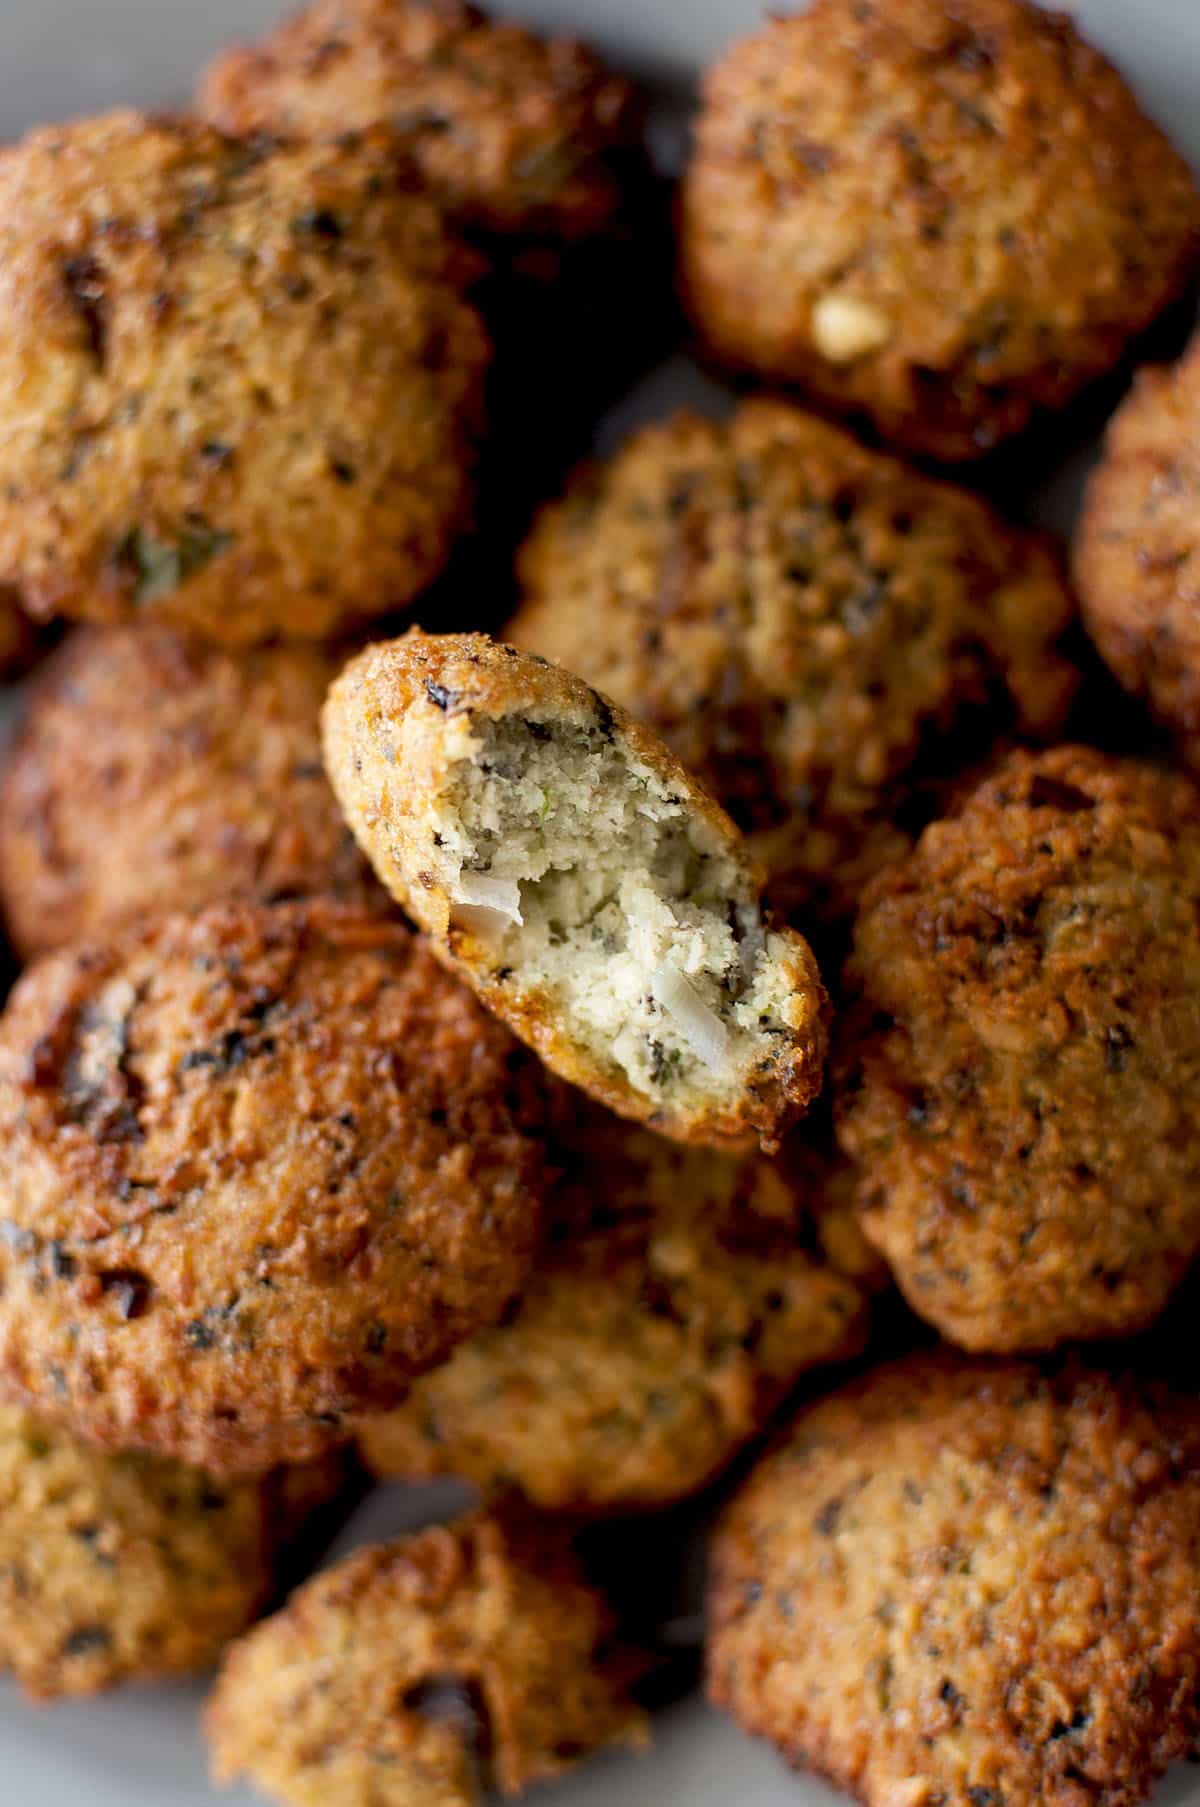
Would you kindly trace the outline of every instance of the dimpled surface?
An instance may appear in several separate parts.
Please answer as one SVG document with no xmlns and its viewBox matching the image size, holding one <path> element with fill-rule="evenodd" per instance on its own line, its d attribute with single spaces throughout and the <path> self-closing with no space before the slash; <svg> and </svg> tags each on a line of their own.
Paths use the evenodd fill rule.
<svg viewBox="0 0 1200 1807">
<path fill-rule="evenodd" d="M 1044 1348 L 1071 1338 L 1127 1333 L 1153 1321 L 1200 1246 L 1200 1150 L 1193 1104 L 1200 1072 L 1200 816 L 1194 784 L 1183 776 L 1077 747 L 1013 755 L 948 818 L 928 828 L 910 859 L 874 881 L 857 924 L 837 1089 L 842 1144 L 859 1165 L 863 1228 L 889 1261 L 912 1306 L 946 1335 L 972 1349 Z"/>
<path fill-rule="evenodd" d="M 1124 346 L 1180 289 L 1198 248 L 1200 201 L 1187 166 L 1143 113 L 1121 77 L 1062 15 L 1016 0 L 821 0 L 735 44 L 710 72 L 682 203 L 682 272 L 693 316 L 714 352 L 731 362 L 795 382 L 832 407 L 867 414 L 886 439 L 950 462 L 977 456 L 1116 362 Z"/>
<path fill-rule="evenodd" d="M 818 1771 L 871 1807 L 976 1807 L 1037 1800 L 1058 1807 L 1133 1807 L 1172 1760 L 1187 1756 L 1197 1736 L 1200 1653 L 1195 1604 L 1200 1548 L 1200 1428 L 1195 1403 L 1081 1369 L 1050 1377 L 1020 1364 L 991 1366 L 923 1358 L 877 1372 L 798 1417 L 778 1449 L 753 1472 L 720 1524 L 712 1546 L 709 1693 L 750 1731 L 773 1740 L 793 1764 Z"/>
</svg>

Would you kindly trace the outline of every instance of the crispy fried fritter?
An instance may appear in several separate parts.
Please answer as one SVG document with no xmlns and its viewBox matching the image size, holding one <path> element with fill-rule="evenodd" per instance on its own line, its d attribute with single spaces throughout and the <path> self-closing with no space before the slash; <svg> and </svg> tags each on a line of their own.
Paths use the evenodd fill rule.
<svg viewBox="0 0 1200 1807">
<path fill-rule="evenodd" d="M 913 1308 L 956 1342 L 980 1350 L 1044 1348 L 1068 1339 L 1130 1333 L 1153 1321 L 1200 1247 L 1200 1141 L 1194 1108 L 1200 1077 L 1200 795 L 1185 777 L 1076 747 L 1013 755 L 948 818 L 927 828 L 911 858 L 873 881 L 857 925 L 847 984 L 857 1000 L 844 1022 L 838 1099 L 842 1145 L 859 1164 L 863 1229 L 887 1258 Z"/>
<path fill-rule="evenodd" d="M 632 84 L 611 72 L 583 45 L 564 39 L 545 40 L 512 21 L 496 21 L 463 0 L 316 0 L 272 31 L 260 45 L 228 49 L 209 69 L 200 87 L 199 107 L 220 126 L 237 134 L 265 131 L 287 135 L 334 134 L 386 123 L 399 133 L 430 190 L 458 223 L 495 234 L 572 241 L 609 227 L 622 205 L 621 161 L 635 143 L 638 111 Z"/>
<path fill-rule="evenodd" d="M 298 1590 L 284 1610 L 234 1646 L 225 1660 L 206 1718 L 218 1783 L 246 1774 L 256 1786 L 296 1807 L 475 1807 L 489 1781 L 508 1797 L 564 1771 L 605 1743 L 645 1743 L 646 1721 L 628 1696 L 629 1664 L 612 1653 L 610 1611 L 584 1580 L 556 1528 L 477 1516 L 394 1543 L 362 1550 Z"/>
<path fill-rule="evenodd" d="M 825 1248 L 824 1197 L 758 1156 L 740 1158 L 681 1147 L 574 1099 L 550 1157 L 564 1174 L 550 1205 L 547 1248 L 513 1318 L 460 1346 L 447 1362 L 418 1382 L 401 1409 L 364 1425 L 359 1440 L 369 1466 L 382 1475 L 462 1474 L 488 1494 L 516 1488 L 541 1508 L 636 1509 L 666 1504 L 701 1488 L 756 1433 L 793 1383 L 810 1368 L 848 1357 L 863 1345 L 866 1317 L 864 1289 L 839 1269 L 849 1225 L 839 1219 Z"/>
<path fill-rule="evenodd" d="M 783 404 L 756 399 L 722 425 L 687 413 L 635 434 L 613 460 L 586 471 L 538 522 L 519 560 L 525 601 L 505 632 L 512 641 L 579 672 L 656 730 L 731 812 L 772 874 L 772 895 L 782 907 L 818 917 L 852 910 L 865 878 L 911 845 L 894 818 L 913 764 L 960 763 L 963 737 L 1009 728 L 1040 737 L 1061 728 L 1077 677 L 1058 647 L 1074 609 L 1050 542 L 1009 528 L 980 500 L 864 449 L 838 430 Z"/>
<path fill-rule="evenodd" d="M 414 630 L 401 640 L 367 649 L 337 679 L 322 714 L 326 766 L 343 811 L 381 879 L 432 937 L 438 952 L 555 1071 L 615 1110 L 683 1141 L 746 1145 L 756 1134 L 767 1152 L 819 1091 L 824 1049 L 824 995 L 810 949 L 798 935 L 763 922 L 761 904 L 764 877 L 729 818 L 654 735 L 569 673 L 480 635 L 428 636 Z"/>
<path fill-rule="evenodd" d="M 408 929 L 349 905 L 317 902 L 216 907 L 195 918 L 168 917 L 109 947 L 49 955 L 19 980 L 0 1028 L 0 1391 L 106 1445 L 153 1447 L 219 1471 L 256 1468 L 313 1454 L 339 1440 L 347 1413 L 395 1404 L 414 1375 L 444 1357 L 459 1339 L 497 1318 L 524 1279 L 539 1226 L 542 1088 L 524 1051 L 452 980 Z"/>
<path fill-rule="evenodd" d="M 1200 245 L 1200 196 L 1186 164 L 1142 111 L 1118 72 L 1081 38 L 1070 18 L 1018 0 L 818 0 L 735 44 L 709 73 L 682 208 L 682 273 L 686 296 L 702 334 L 720 359 L 794 382 L 833 408 L 868 415 L 882 436 L 913 451 L 951 461 L 976 457 L 1116 364 L 1125 346 L 1181 289 Z"/>
<path fill-rule="evenodd" d="M 464 515 L 487 345 L 477 316 L 459 292 L 464 258 L 429 201 L 407 190 L 391 134 L 323 146 L 238 143 L 197 122 L 120 114 L 41 131 L 0 155 L 0 388 L 21 401 L 0 420 L 0 580 L 16 585 L 33 614 L 117 620 L 156 618 L 232 645 L 283 635 L 316 638 L 410 600 L 439 571 Z"/>
<path fill-rule="evenodd" d="M 332 1459 L 296 1472 L 227 1483 L 160 1457 L 99 1452 L 11 1406 L 0 1407 L 0 1666 L 12 1671 L 35 1699 L 94 1693 L 126 1682 L 152 1680 L 205 1669 L 250 1622 L 276 1583 L 278 1557 L 303 1517 L 334 1496 L 342 1480 L 341 1466 Z"/>
<path fill-rule="evenodd" d="M 719 1527 L 712 1546 L 709 1694 L 753 1733 L 768 1737 L 795 1766 L 817 1770 L 869 1807 L 973 1807 L 1035 1801 L 1050 1807 L 1135 1807 L 1171 1761 L 1188 1755 L 1200 1732 L 1200 1634 L 1194 1603 L 1200 1578 L 1200 1418 L 1196 1402 L 1081 1369 L 1048 1378 L 1031 1366 L 978 1364 L 926 1357 L 881 1370 L 800 1415 L 783 1444 L 752 1473 Z"/>
<path fill-rule="evenodd" d="M 140 915 L 168 910 L 185 912 L 238 896 L 266 900 L 319 893 L 384 898 L 341 818 L 321 765 L 318 722 L 322 700 L 341 662 L 332 651 L 299 643 L 233 652 L 150 625 L 75 630 L 51 657 L 32 688 L 21 727 L 0 768 L 0 896 L 13 945 L 26 958 L 76 940 L 101 938 Z"/>
<path fill-rule="evenodd" d="M 1124 687 L 1141 697 L 1174 735 L 1179 754 L 1194 767 L 1200 767 L 1200 337 L 1173 369 L 1143 369 L 1132 392 L 1108 424 L 1104 459 L 1090 477 L 1075 545 L 1075 569 L 1086 626 L 1102 655 Z"/>
</svg>

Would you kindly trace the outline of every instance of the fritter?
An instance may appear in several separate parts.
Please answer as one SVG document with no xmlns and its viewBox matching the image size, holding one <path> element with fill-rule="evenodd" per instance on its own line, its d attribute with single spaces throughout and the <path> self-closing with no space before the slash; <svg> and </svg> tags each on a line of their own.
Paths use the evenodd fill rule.
<svg viewBox="0 0 1200 1807">
<path fill-rule="evenodd" d="M 390 133 L 323 146 L 236 142 L 197 122 L 124 113 L 40 131 L 0 156 L 0 388 L 22 401 L 0 419 L 0 580 L 17 586 L 30 612 L 110 621 L 158 619 L 227 644 L 334 634 L 343 624 L 409 602 L 439 571 L 466 513 L 486 348 L 482 325 L 460 291 L 466 258 L 431 203 L 411 189 Z"/>
<path fill-rule="evenodd" d="M 298 643 L 232 651 L 149 624 L 78 629 L 53 653 L 32 687 L 21 729 L 0 766 L 0 895 L 12 943 L 25 958 L 77 940 L 103 938 L 141 914 L 193 910 L 238 897 L 267 900 L 322 893 L 384 899 L 341 818 L 321 765 L 318 712 L 341 660 L 325 648 Z"/>
<path fill-rule="evenodd" d="M 1034 1801 L 1052 1807 L 1135 1807 L 1172 1760 L 1189 1755 L 1200 1733 L 1200 1637 L 1195 1606 L 1200 1570 L 1200 1421 L 1195 1400 L 1078 1368 L 1048 1377 L 1022 1364 L 994 1365 L 925 1357 L 880 1370 L 800 1415 L 782 1445 L 755 1470 L 727 1512 L 713 1540 L 708 1662 L 710 1695 L 749 1731 L 772 1740 L 792 1764 L 819 1772 L 869 1807 L 972 1807 Z"/>
<path fill-rule="evenodd" d="M 99 1452 L 11 1407 L 0 1407 L 0 1666 L 15 1673 L 28 1695 L 40 1699 L 99 1692 L 126 1682 L 155 1680 L 209 1668 L 225 1644 L 245 1629 L 275 1587 L 280 1556 L 305 1516 L 334 1497 L 343 1475 L 332 1459 L 293 1473 L 227 1483 L 160 1457 Z"/>
<path fill-rule="evenodd" d="M 1075 546 L 1075 567 L 1086 627 L 1120 683 L 1143 699 L 1172 733 L 1179 753 L 1192 767 L 1200 767 L 1200 337 L 1174 368 L 1142 370 L 1132 392 L 1109 423 L 1104 457 L 1089 480 Z"/>
<path fill-rule="evenodd" d="M 543 512 L 524 548 L 519 567 L 525 601 L 505 632 L 512 641 L 581 673 L 654 729 L 731 812 L 772 874 L 772 899 L 805 919 L 848 914 L 867 876 L 910 846 L 898 820 L 915 767 L 958 769 L 964 745 L 1007 729 L 1041 737 L 1060 729 L 1076 687 L 1076 673 L 1059 646 L 1074 613 L 1055 550 L 1046 538 L 1010 529 L 978 498 L 929 479 L 786 404 L 752 399 L 723 424 L 685 413 L 634 434 L 612 460 L 582 472 L 561 501 Z"/>
<path fill-rule="evenodd" d="M 564 39 L 545 40 L 514 22 L 496 20 L 462 0 L 315 0 L 253 46 L 237 46 L 218 57 L 199 87 L 200 110 L 234 134 L 330 135 L 385 123 L 399 133 L 430 191 L 459 225 L 497 235 L 570 242 L 610 227 L 622 203 L 622 164 L 637 140 L 638 110 L 633 85 L 610 71 L 583 45 Z"/>
<path fill-rule="evenodd" d="M 686 300 L 708 348 L 726 362 L 791 382 L 837 410 L 868 416 L 882 437 L 914 452 L 953 462 L 977 457 L 1114 366 L 1127 345 L 1182 289 L 1200 246 L 1200 196 L 1185 162 L 1143 112 L 1118 71 L 1083 40 L 1069 17 L 1020 0 L 819 0 L 735 44 L 709 72 L 681 206 L 681 268 Z"/>
<path fill-rule="evenodd" d="M 0 1026 L 0 1392 L 104 1445 L 155 1448 L 217 1471 L 248 1470 L 316 1454 L 342 1438 L 348 1414 L 397 1403 L 413 1376 L 444 1357 L 458 1340 L 498 1318 L 525 1278 L 540 1224 L 542 1086 L 525 1052 L 440 967 L 412 932 L 351 905 L 315 902 L 215 907 L 195 918 L 167 917 L 111 945 L 49 955 L 19 980 Z"/>
<path fill-rule="evenodd" d="M 1014 753 L 947 818 L 928 827 L 910 859 L 873 880 L 856 927 L 837 1086 L 841 1141 L 859 1166 L 863 1229 L 889 1262 L 912 1307 L 954 1341 L 978 1351 L 1047 1348 L 1065 1340 L 1132 1333 L 1153 1321 L 1200 1247 L 1200 1141 L 1194 1108 L 1200 1077 L 1200 796 L 1184 776 L 1081 748 L 1063 747 L 1042 754 Z"/>
<path fill-rule="evenodd" d="M 629 1696 L 630 1664 L 612 1651 L 610 1611 L 585 1581 L 556 1528 L 477 1516 L 403 1540 L 359 1551 L 299 1590 L 284 1609 L 231 1648 L 206 1714 L 216 1780 L 224 1784 L 244 1774 L 261 1790 L 297 1807 L 474 1807 L 487 1787 L 512 1797 L 537 1781 L 558 1776 L 603 1744 L 646 1742 L 646 1721 Z"/>
<path fill-rule="evenodd" d="M 866 1302 L 863 1288 L 839 1268 L 851 1236 L 850 1265 L 862 1255 L 851 1217 L 827 1222 L 824 1197 L 757 1155 L 743 1158 L 684 1148 L 575 1101 L 551 1153 L 563 1176 L 550 1203 L 547 1247 L 512 1319 L 460 1346 L 447 1362 L 422 1379 L 398 1411 L 364 1425 L 359 1443 L 374 1472 L 405 1478 L 458 1472 L 489 1495 L 517 1489 L 538 1507 L 584 1511 L 647 1508 L 667 1504 L 703 1487 L 759 1429 L 802 1373 L 857 1353 L 865 1340 Z"/>
<path fill-rule="evenodd" d="M 381 879 L 432 938 L 437 951 L 554 1071 L 623 1115 L 683 1141 L 744 1145 L 757 1135 L 767 1153 L 820 1089 L 826 1001 L 809 947 L 795 932 L 773 929 L 760 910 L 764 877 L 729 819 L 655 736 L 571 674 L 480 635 L 428 636 L 414 630 L 401 640 L 367 649 L 336 680 L 322 715 L 326 766 L 343 811 Z"/>
</svg>

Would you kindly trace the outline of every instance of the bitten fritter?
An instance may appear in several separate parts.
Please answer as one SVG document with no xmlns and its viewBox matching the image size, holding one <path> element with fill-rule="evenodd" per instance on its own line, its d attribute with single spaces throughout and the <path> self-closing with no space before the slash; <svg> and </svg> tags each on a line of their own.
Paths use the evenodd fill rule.
<svg viewBox="0 0 1200 1807">
<path fill-rule="evenodd" d="M 680 1147 L 574 1099 L 550 1158 L 564 1173 L 550 1205 L 547 1247 L 512 1319 L 460 1346 L 446 1363 L 417 1383 L 401 1409 L 364 1425 L 359 1441 L 369 1467 L 399 1478 L 458 1472 L 489 1495 L 517 1489 L 539 1507 L 578 1510 L 641 1509 L 667 1504 L 701 1488 L 754 1436 L 790 1387 L 809 1369 L 857 1354 L 866 1337 L 865 1291 L 839 1268 L 850 1223 L 832 1224 L 826 1246 L 823 1196 L 792 1181 L 772 1162 Z"/>
<path fill-rule="evenodd" d="M 92 1694 L 127 1682 L 156 1680 L 206 1669 L 252 1620 L 276 1584 L 279 1556 L 305 1516 L 334 1497 L 343 1475 L 334 1460 L 289 1474 L 225 1483 L 161 1457 L 97 1452 L 13 1407 L 0 1407 L 0 1668 L 12 1671 L 33 1699 Z"/>
<path fill-rule="evenodd" d="M 1075 546 L 1075 568 L 1085 624 L 1104 659 L 1124 686 L 1147 702 L 1156 717 L 1172 732 L 1180 755 L 1193 767 L 1200 767 L 1200 341 L 1198 337 L 1174 368 L 1142 370 L 1129 397 L 1108 424 L 1104 457 L 1089 480 Z"/>
<path fill-rule="evenodd" d="M 281 1612 L 232 1647 L 226 1658 L 205 1718 L 218 1784 L 245 1775 L 259 1788 L 293 1807 L 472 1807 L 492 1785 L 507 1797 L 562 1773 L 604 1744 L 645 1744 L 646 1721 L 627 1693 L 633 1666 L 612 1649 L 610 1612 L 588 1585 L 554 1526 L 476 1516 L 393 1543 L 363 1549 L 302 1587 Z"/>
<path fill-rule="evenodd" d="M 200 110 L 229 132 L 311 136 L 386 124 L 399 134 L 431 192 L 459 225 L 503 236 L 571 242 L 610 227 L 622 204 L 622 163 L 637 139 L 638 112 L 634 88 L 577 42 L 540 37 L 512 21 L 494 21 L 478 8 L 459 0 L 315 0 L 268 35 L 261 45 L 228 49 L 209 69 L 198 93 Z"/>
<path fill-rule="evenodd" d="M 843 1148 L 859 1164 L 863 1230 L 889 1262 L 912 1307 L 954 1341 L 978 1351 L 1048 1348 L 1064 1340 L 1132 1333 L 1153 1321 L 1200 1247 L 1200 1142 L 1194 1106 L 1200 1079 L 1200 795 L 1186 777 L 1085 749 L 1065 747 L 1041 754 L 1014 753 L 951 816 L 928 827 L 911 858 L 873 881 L 856 927 L 836 1094 Z"/>
<path fill-rule="evenodd" d="M 801 918 L 846 915 L 871 872 L 906 851 L 911 844 L 896 820 L 914 766 L 958 768 L 965 741 L 1007 729 L 1041 737 L 1060 729 L 1076 687 L 1076 672 L 1059 648 L 1074 609 L 1050 541 L 1009 528 L 980 500 L 861 447 L 843 433 L 785 404 L 754 399 L 721 424 L 686 413 L 636 433 L 610 462 L 586 470 L 536 524 L 519 560 L 524 603 L 506 631 L 511 640 L 581 673 L 654 729 L 728 809 L 772 874 L 771 898 Z"/>
<path fill-rule="evenodd" d="M 574 675 L 478 635 L 426 636 L 415 629 L 401 640 L 369 648 L 345 668 L 322 713 L 326 768 L 344 813 L 381 880 L 431 937 L 437 952 L 558 1074 L 619 1113 L 680 1140 L 723 1146 L 759 1141 L 767 1153 L 819 1092 L 825 1046 L 825 995 L 807 942 L 762 917 L 764 877 L 729 818 L 655 736 Z"/>
<path fill-rule="evenodd" d="M 106 948 L 63 951 L 26 970 L 0 1023 L 0 1392 L 106 1446 L 155 1448 L 217 1471 L 247 1470 L 314 1455 L 344 1437 L 347 1415 L 396 1403 L 415 1374 L 443 1358 L 457 1341 L 500 1315 L 525 1278 L 540 1225 L 543 1091 L 527 1055 L 405 928 L 350 905 L 316 902 L 215 907 L 194 918 L 168 917 Z"/>
<path fill-rule="evenodd" d="M 13 945 L 25 959 L 76 940 L 102 939 L 139 916 L 170 910 L 188 912 L 226 899 L 338 894 L 385 900 L 340 816 L 321 763 L 318 713 L 341 660 L 321 647 L 296 643 L 236 652 L 150 625 L 75 630 L 50 658 L 32 688 L 22 725 L 0 768 L 0 897 Z"/>
<path fill-rule="evenodd" d="M 447 234 L 435 206 L 413 191 L 390 133 L 326 146 L 236 142 L 197 122 L 122 113 L 41 131 L 0 155 L 0 390 L 21 400 L 0 418 L 0 580 L 16 586 L 31 613 L 111 621 L 157 619 L 226 644 L 332 635 L 348 622 L 409 602 L 438 572 L 465 517 L 487 349 L 479 318 L 460 293 L 466 255 Z"/>
<path fill-rule="evenodd" d="M 834 409 L 868 416 L 883 438 L 916 453 L 954 462 L 978 456 L 1115 365 L 1127 344 L 1181 291 L 1200 246 L 1200 196 L 1185 162 L 1141 110 L 1119 73 L 1082 39 L 1069 17 L 1018 0 L 817 0 L 733 45 L 705 80 L 694 155 L 684 183 L 681 224 L 682 277 L 687 303 L 708 346 L 721 360 L 794 383 Z"/>
<path fill-rule="evenodd" d="M 926 1357 L 882 1369 L 800 1415 L 779 1448 L 757 1467 L 728 1510 L 713 1540 L 708 1661 L 710 1695 L 749 1731 L 772 1740 L 792 1765 L 816 1771 L 869 1807 L 981 1807 L 1036 1801 L 1050 1807 L 1135 1807 L 1171 1762 L 1189 1755 L 1200 1733 L 1200 1634 L 1195 1605 L 1200 1575 L 1200 1418 L 1195 1401 L 1078 1368 L 1048 1377 L 1032 1366 L 983 1364 Z"/>
</svg>

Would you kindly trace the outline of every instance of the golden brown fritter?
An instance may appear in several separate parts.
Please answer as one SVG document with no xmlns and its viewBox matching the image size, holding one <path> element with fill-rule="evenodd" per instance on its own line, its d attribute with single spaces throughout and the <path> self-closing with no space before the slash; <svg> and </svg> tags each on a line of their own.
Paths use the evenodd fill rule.
<svg viewBox="0 0 1200 1807">
<path fill-rule="evenodd" d="M 1200 198 L 1186 164 L 1142 111 L 1118 72 L 1081 38 L 1070 18 L 1018 0 L 818 0 L 733 45 L 706 78 L 694 156 L 684 183 L 681 225 L 682 279 L 694 321 L 721 360 L 793 382 L 835 409 L 867 415 L 886 440 L 951 462 L 978 456 L 1115 365 L 1127 343 L 1181 290 L 1200 245 Z"/>
<path fill-rule="evenodd" d="M 346 818 L 385 885 L 429 934 L 440 956 L 559 1074 L 622 1115 L 682 1141 L 744 1147 L 756 1136 L 767 1153 L 819 1092 L 825 1045 L 825 997 L 810 949 L 798 934 L 763 920 L 764 876 L 729 818 L 654 735 L 572 674 L 480 635 L 427 636 L 414 629 L 401 640 L 369 648 L 344 669 L 322 712 L 325 763 Z"/>
<path fill-rule="evenodd" d="M 131 1681 L 153 1680 L 209 1668 L 226 1643 L 246 1628 L 275 1585 L 280 1554 L 304 1517 L 334 1496 L 342 1480 L 341 1466 L 331 1459 L 296 1472 L 227 1483 L 160 1457 L 98 1452 L 12 1406 L 0 1407 L 0 1667 L 12 1671 L 32 1698 L 91 1694 Z"/>
<path fill-rule="evenodd" d="M 579 672 L 651 726 L 729 809 L 772 874 L 772 898 L 806 918 L 847 914 L 870 874 L 911 844 L 895 818 L 914 765 L 959 764 L 963 737 L 1006 728 L 1045 737 L 1061 728 L 1077 677 L 1058 647 L 1074 611 L 1054 550 L 1045 538 L 1009 529 L 979 498 L 937 483 L 786 404 L 754 399 L 721 424 L 686 413 L 636 433 L 612 461 L 582 472 L 560 502 L 543 512 L 520 557 L 524 604 L 505 631 L 512 641 Z"/>
<path fill-rule="evenodd" d="M 583 45 L 564 39 L 545 40 L 512 21 L 496 21 L 463 0 L 316 0 L 271 32 L 260 45 L 229 49 L 209 68 L 199 91 L 200 110 L 231 133 L 334 134 L 385 123 L 398 132 L 431 192 L 458 223 L 493 234 L 572 241 L 609 227 L 622 206 L 622 163 L 637 138 L 638 111 L 632 84 L 611 72 Z"/>
<path fill-rule="evenodd" d="M 459 292 L 464 258 L 429 201 L 409 191 L 391 134 L 318 147 L 238 143 L 197 122 L 121 113 L 39 132 L 0 155 L 0 389 L 21 401 L 0 420 L 0 580 L 17 585 L 30 611 L 99 620 L 158 619 L 232 645 L 274 636 L 318 637 L 412 599 L 442 566 L 467 506 L 486 345 L 478 317 Z"/>
<path fill-rule="evenodd" d="M 260 1790 L 298 1807 L 474 1807 L 490 1783 L 507 1797 L 563 1772 L 603 1744 L 646 1742 L 646 1722 L 627 1694 L 630 1664 L 612 1652 L 610 1614 L 603 1600 L 586 1584 L 558 1531 L 547 1525 L 476 1516 L 394 1543 L 363 1549 L 298 1590 L 284 1610 L 233 1646 L 226 1659 L 205 1718 L 219 1784 L 245 1774 Z"/>
<path fill-rule="evenodd" d="M 839 1268 L 853 1220 L 831 1223 L 828 1249 L 819 1171 L 805 1188 L 759 1156 L 741 1158 L 682 1148 L 573 1098 L 551 1158 L 564 1174 L 550 1205 L 547 1247 L 514 1317 L 472 1339 L 419 1383 L 399 1410 L 364 1425 L 359 1440 L 369 1466 L 382 1475 L 463 1474 L 487 1494 L 516 1488 L 539 1507 L 582 1511 L 645 1508 L 666 1504 L 703 1487 L 758 1430 L 801 1373 L 856 1353 L 865 1339 L 864 1289 Z M 851 1265 L 861 1265 L 861 1244 L 850 1246 Z"/>
<path fill-rule="evenodd" d="M 771 1739 L 793 1765 L 817 1771 L 870 1807 L 974 1807 L 1034 1801 L 1053 1807 L 1134 1807 L 1172 1760 L 1188 1756 L 1200 1732 L 1200 1641 L 1195 1604 L 1200 1572 L 1200 1419 L 1195 1401 L 1078 1368 L 1050 1377 L 1022 1364 L 992 1365 L 926 1357 L 882 1369 L 800 1415 L 779 1448 L 757 1467 L 730 1507 L 713 1540 L 708 1691 L 750 1731 Z"/>
<path fill-rule="evenodd" d="M 141 914 L 195 910 L 226 899 L 342 894 L 385 901 L 338 811 L 321 764 L 318 712 L 341 660 L 325 648 L 297 643 L 235 652 L 149 624 L 74 631 L 51 658 L 32 687 L 21 729 L 0 766 L 0 896 L 13 945 L 26 958 L 73 941 L 105 937 Z"/>
<path fill-rule="evenodd" d="M 927 828 L 911 858 L 872 882 L 858 922 L 847 980 L 856 1001 L 843 1023 L 838 1100 L 842 1146 L 859 1163 L 863 1229 L 889 1262 L 913 1308 L 956 1342 L 979 1351 L 1047 1348 L 1067 1339 L 1131 1333 L 1153 1321 L 1200 1247 L 1200 1144 L 1194 1108 L 1200 1076 L 1200 796 L 1183 776 L 1077 747 L 1012 755 L 950 817 Z"/>
<path fill-rule="evenodd" d="M 1075 545 L 1075 568 L 1086 628 L 1122 685 L 1142 698 L 1174 735 L 1179 754 L 1193 766 L 1200 767 L 1200 337 L 1173 369 L 1143 369 L 1131 394 L 1109 423 L 1104 459 L 1090 477 Z"/>
<path fill-rule="evenodd" d="M 539 1226 L 541 1085 L 522 1049 L 445 973 L 410 930 L 353 906 L 316 902 L 215 907 L 195 918 L 167 917 L 109 947 L 49 955 L 19 980 L 0 1028 L 0 1391 L 104 1445 L 153 1447 L 216 1470 L 252 1469 L 311 1455 L 339 1440 L 347 1413 L 395 1404 L 414 1375 L 443 1358 L 459 1339 L 497 1318 L 524 1279 Z"/>
</svg>

